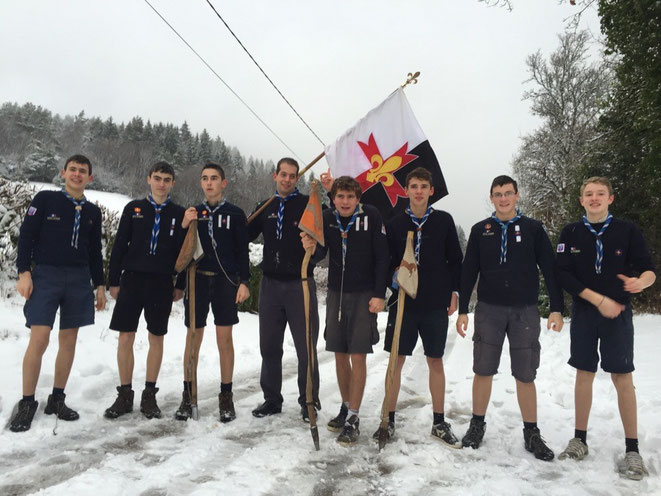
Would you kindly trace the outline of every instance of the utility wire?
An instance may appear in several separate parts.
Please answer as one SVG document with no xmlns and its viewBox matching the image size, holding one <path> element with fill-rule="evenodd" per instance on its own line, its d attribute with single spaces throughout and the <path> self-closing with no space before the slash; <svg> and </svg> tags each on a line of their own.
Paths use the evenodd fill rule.
<svg viewBox="0 0 661 496">
<path fill-rule="evenodd" d="M 227 23 L 209 0 L 206 1 L 216 15 L 250 58 L 277 92 L 282 98 L 301 121 L 322 145 L 325 147 L 325 143 L 321 139 L 299 113 L 292 105 L 266 73 L 248 50 L 243 44 Z"/>
<path fill-rule="evenodd" d="M 259 121 L 275 138 L 297 158 L 302 162 L 303 161 L 293 150 L 290 146 L 286 144 L 267 123 L 248 105 L 210 65 L 183 37 L 161 14 L 148 0 L 144 0 L 145 2 L 161 19 L 179 38 L 200 60 L 227 88 Z"/>
</svg>

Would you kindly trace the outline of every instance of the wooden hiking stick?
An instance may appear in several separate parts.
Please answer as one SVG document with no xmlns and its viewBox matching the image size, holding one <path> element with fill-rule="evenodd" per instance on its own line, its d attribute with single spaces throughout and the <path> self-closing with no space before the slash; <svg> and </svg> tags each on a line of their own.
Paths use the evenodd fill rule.
<svg viewBox="0 0 661 496">
<path fill-rule="evenodd" d="M 388 436 L 389 406 L 392 400 L 394 371 L 397 363 L 400 336 L 405 304 L 405 296 L 408 294 L 411 298 L 415 298 L 417 294 L 418 278 L 417 267 L 413 247 L 413 231 L 409 231 L 407 237 L 405 251 L 398 271 L 397 282 L 399 287 L 396 319 L 395 324 L 385 383 L 385 395 L 382 407 L 381 418 L 381 423 L 378 432 L 378 441 L 379 451 L 383 450 L 386 444 Z"/>
<path fill-rule="evenodd" d="M 266 201 L 254 212 L 248 217 L 247 222 L 248 224 L 258 216 L 274 199 L 276 195 L 273 195 Z M 324 151 L 315 158 L 303 169 L 298 173 L 298 178 L 299 178 L 320 160 L 324 157 L 325 153 Z"/>
<path fill-rule="evenodd" d="M 318 430 L 316 420 L 315 400 L 312 380 L 315 358 L 314 347 L 312 341 L 310 325 L 310 290 L 308 282 L 308 265 L 314 249 L 309 247 L 306 251 L 301 267 L 301 276 L 305 316 L 307 360 L 306 401 L 311 433 L 316 450 L 320 450 Z M 311 185 L 309 202 L 299 222 L 299 228 L 323 246 L 324 244 L 323 221 L 321 211 L 321 203 L 318 181 L 314 180 Z"/>
</svg>

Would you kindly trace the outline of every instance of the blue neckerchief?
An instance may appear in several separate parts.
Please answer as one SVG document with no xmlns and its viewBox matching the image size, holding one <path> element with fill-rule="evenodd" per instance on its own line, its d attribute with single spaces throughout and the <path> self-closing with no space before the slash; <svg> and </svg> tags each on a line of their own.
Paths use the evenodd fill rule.
<svg viewBox="0 0 661 496">
<path fill-rule="evenodd" d="M 500 260 L 500 264 L 506 263 L 507 257 L 507 232 L 509 225 L 519 220 L 522 215 L 520 211 L 517 211 L 517 215 L 513 218 L 506 222 L 502 222 L 501 220 L 496 217 L 495 212 L 493 212 L 491 218 L 498 223 L 501 227 L 501 243 Z"/>
<path fill-rule="evenodd" d="M 80 222 L 82 207 L 87 201 L 85 197 L 80 200 L 74 199 L 71 195 L 67 193 L 65 189 L 62 189 L 62 193 L 64 194 L 66 198 L 70 200 L 74 205 L 75 210 L 74 223 L 71 242 L 71 246 L 77 249 L 78 245 L 80 226 Z"/>
<path fill-rule="evenodd" d="M 414 249 L 416 263 L 419 264 L 419 257 L 421 245 L 422 233 L 422 228 L 425 223 L 433 210 L 431 206 L 428 206 L 426 212 L 420 220 L 414 215 L 409 206 L 406 210 L 411 220 L 417 227 L 416 234 L 416 238 L 415 251 Z"/>
<path fill-rule="evenodd" d="M 299 194 L 298 188 L 284 198 L 276 191 L 275 196 L 280 202 L 277 215 L 276 233 L 276 237 L 279 241 L 282 237 L 282 232 L 284 213 L 284 206 L 285 202 Z"/>
<path fill-rule="evenodd" d="M 157 247 L 158 237 L 160 230 L 160 216 L 161 210 L 170 202 L 170 198 L 169 194 L 167 198 L 162 204 L 158 205 L 153 198 L 151 192 L 148 196 L 148 199 L 154 208 L 155 212 L 155 216 L 154 223 L 151 235 L 149 255 L 155 255 Z"/>
<path fill-rule="evenodd" d="M 596 251 L 595 270 L 597 274 L 601 274 L 602 270 L 603 252 L 603 243 L 601 237 L 604 233 L 606 229 L 610 224 L 613 218 L 612 214 L 608 213 L 607 217 L 601 229 L 598 233 L 596 231 L 591 225 L 586 216 L 582 218 L 584 224 L 588 229 L 591 232 L 596 236 Z"/>
<path fill-rule="evenodd" d="M 336 209 L 334 212 L 338 226 L 338 228 L 340 231 L 342 243 L 342 266 L 344 271 L 344 269 L 347 250 L 347 239 L 349 230 L 352 228 L 360 212 L 359 204 L 358 206 L 357 204 L 355 210 L 349 222 L 345 228 L 343 228 L 341 222 L 339 213 Z"/>
<path fill-rule="evenodd" d="M 208 230 L 208 234 L 212 244 L 215 249 L 215 245 L 213 235 L 213 214 L 225 204 L 227 200 L 223 200 L 212 209 L 205 200 L 203 204 L 207 210 L 209 214 Z"/>
</svg>

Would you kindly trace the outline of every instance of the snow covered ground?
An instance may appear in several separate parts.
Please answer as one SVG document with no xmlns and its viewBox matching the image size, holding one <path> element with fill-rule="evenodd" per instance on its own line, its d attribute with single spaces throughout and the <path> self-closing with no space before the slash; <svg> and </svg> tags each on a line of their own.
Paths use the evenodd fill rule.
<svg viewBox="0 0 661 496">
<path fill-rule="evenodd" d="M 237 420 L 225 425 L 216 420 L 219 377 L 218 355 L 212 330 L 207 331 L 199 362 L 200 421 L 178 422 L 171 418 L 180 401 L 185 330 L 181 302 L 174 305 L 157 396 L 165 418 L 147 421 L 137 410 L 115 422 L 103 418 L 103 410 L 113 402 L 118 379 L 115 360 L 117 335 L 108 329 L 112 307 L 97 314 L 97 324 L 80 330 L 77 354 L 67 390 L 69 404 L 79 410 L 82 419 L 69 424 L 43 414 L 43 406 L 52 385 L 57 339 L 54 333 L 43 363 L 36 397 L 41 403 L 31 430 L 17 435 L 7 429 L 0 431 L 0 494 L 136 494 L 147 495 L 184 494 L 315 494 L 537 494 L 597 495 L 661 494 L 661 430 L 658 361 L 661 348 L 657 333 L 661 323 L 661 316 L 636 316 L 636 381 L 639 404 L 640 446 L 651 475 L 640 483 L 622 479 L 615 471 L 625 448 L 613 387 L 607 374 L 599 373 L 595 382 L 593 410 L 588 438 L 591 452 L 586 461 L 540 462 L 524 450 L 513 379 L 509 373 L 509 357 L 504 355 L 487 416 L 488 427 L 484 445 L 478 450 L 449 450 L 430 437 L 431 415 L 426 365 L 419 348 L 405 366 L 396 439 L 380 454 L 370 438 L 378 423 L 387 357 L 380 342 L 368 360 L 369 375 L 361 415 L 361 440 L 355 448 L 342 448 L 324 425 L 338 410 L 340 399 L 336 384 L 332 355 L 319 346 L 322 409 L 319 416 L 321 451 L 314 451 L 308 427 L 298 419 L 295 354 L 291 338 L 287 336 L 284 357 L 283 414 L 263 419 L 253 418 L 250 412 L 260 401 L 257 316 L 244 313 L 234 331 L 236 359 L 234 385 Z M 542 332 L 543 356 L 537 382 L 540 427 L 550 446 L 559 454 L 573 433 L 573 371 L 566 363 L 570 337 L 566 329 L 560 334 Z M 0 365 L 0 422 L 7 424 L 21 393 L 21 361 L 28 339 L 19 296 L 0 301 Z M 447 393 L 446 414 L 457 435 L 463 435 L 471 415 L 471 341 L 459 338 L 453 330 L 449 336 L 446 355 Z M 139 397 L 144 377 L 147 335 L 143 324 L 136 339 L 134 386 Z M 384 313 L 378 318 L 382 334 L 386 322 Z"/>
</svg>

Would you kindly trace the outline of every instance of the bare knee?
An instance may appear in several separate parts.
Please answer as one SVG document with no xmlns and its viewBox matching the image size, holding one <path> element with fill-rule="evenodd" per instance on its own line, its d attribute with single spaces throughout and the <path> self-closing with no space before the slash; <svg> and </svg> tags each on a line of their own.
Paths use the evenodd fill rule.
<svg viewBox="0 0 661 496">
<path fill-rule="evenodd" d="M 118 347 L 122 349 L 132 348 L 134 343 L 135 337 L 135 333 L 129 332 L 121 332 L 118 341 Z"/>
<path fill-rule="evenodd" d="M 576 381 L 577 385 L 591 386 L 594 380 L 596 374 L 592 372 L 580 370 L 576 370 Z"/>
<path fill-rule="evenodd" d="M 232 327 L 227 328 L 223 327 L 217 327 L 217 344 L 220 352 L 229 351 L 233 350 Z"/>
<path fill-rule="evenodd" d="M 430 369 L 431 370 L 436 373 L 442 374 L 444 373 L 444 369 L 443 362 L 442 358 L 433 358 L 427 357 L 427 362 Z"/>
<path fill-rule="evenodd" d="M 611 373 L 611 379 L 616 389 L 626 388 L 633 384 L 632 381 L 632 373 L 627 373 L 623 374 Z"/>
<path fill-rule="evenodd" d="M 59 347 L 62 349 L 75 349 L 76 343 L 77 341 L 78 329 L 67 329 L 63 330 L 60 330 L 58 338 L 59 342 Z"/>
<path fill-rule="evenodd" d="M 161 349 L 163 348 L 164 336 L 157 336 L 149 332 L 148 336 L 150 348 L 154 348 Z"/>
<path fill-rule="evenodd" d="M 28 351 L 37 355 L 42 356 L 45 352 L 47 348 L 49 343 L 50 333 L 50 328 L 33 328 L 31 331 L 30 338 L 28 346 Z"/>
</svg>

